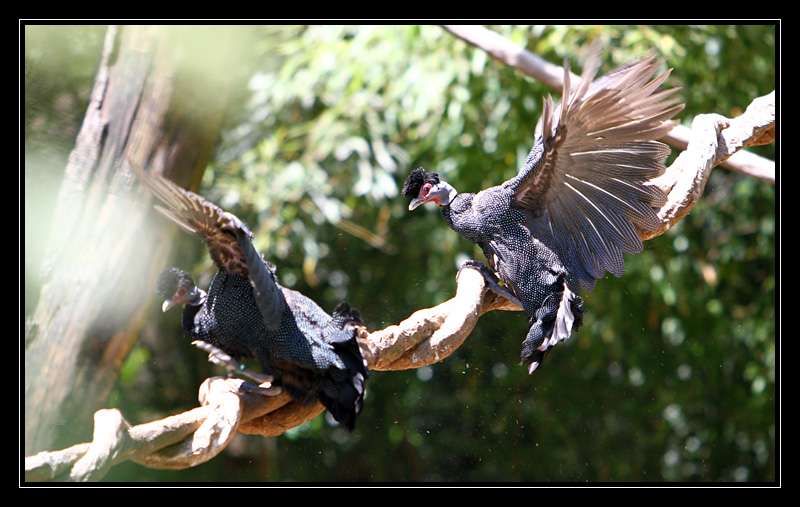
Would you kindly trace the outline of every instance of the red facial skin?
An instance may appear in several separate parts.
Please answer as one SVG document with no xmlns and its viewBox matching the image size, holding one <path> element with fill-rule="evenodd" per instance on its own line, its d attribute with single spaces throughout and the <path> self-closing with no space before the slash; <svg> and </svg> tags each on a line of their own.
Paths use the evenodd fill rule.
<svg viewBox="0 0 800 507">
<path fill-rule="evenodd" d="M 429 183 L 426 183 L 421 187 L 418 198 L 425 203 L 432 202 L 438 205 L 440 204 L 440 200 L 438 194 L 426 200 L 427 197 L 433 185 Z"/>
<path fill-rule="evenodd" d="M 174 293 L 172 298 L 163 302 L 162 307 L 162 312 L 166 312 L 175 306 L 181 304 L 186 304 L 189 302 L 188 299 L 189 289 L 185 287 L 179 287 Z"/>
<path fill-rule="evenodd" d="M 186 294 L 190 291 L 185 287 L 180 287 L 175 293 L 172 297 L 171 301 L 176 304 L 182 304 L 186 303 Z"/>
<path fill-rule="evenodd" d="M 419 193 L 419 197 L 420 199 L 424 199 L 427 195 L 432 187 L 433 186 L 429 183 L 425 183 L 421 188 Z"/>
</svg>

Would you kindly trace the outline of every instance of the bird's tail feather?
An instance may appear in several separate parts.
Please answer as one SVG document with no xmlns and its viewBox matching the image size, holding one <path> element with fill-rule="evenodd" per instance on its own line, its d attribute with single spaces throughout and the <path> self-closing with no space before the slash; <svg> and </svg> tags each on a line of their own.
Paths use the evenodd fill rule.
<svg viewBox="0 0 800 507">
<path fill-rule="evenodd" d="M 357 334 L 354 328 L 349 340 L 332 344 L 334 349 L 345 364 L 345 369 L 330 368 L 322 381 L 319 397 L 323 404 L 337 421 L 351 431 L 354 429 L 356 419 L 363 407 L 366 381 L 368 377 L 366 362 L 363 358 L 356 339 Z M 356 311 L 354 316 L 358 316 Z"/>
</svg>

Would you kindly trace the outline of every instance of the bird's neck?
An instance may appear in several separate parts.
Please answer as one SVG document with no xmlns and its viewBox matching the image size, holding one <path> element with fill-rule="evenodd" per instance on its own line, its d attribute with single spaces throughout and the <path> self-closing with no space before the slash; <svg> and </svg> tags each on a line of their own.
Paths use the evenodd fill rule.
<svg viewBox="0 0 800 507">
<path fill-rule="evenodd" d="M 193 336 L 196 330 L 195 327 L 195 317 L 202 307 L 202 305 L 189 305 L 187 304 L 183 310 L 182 321 L 182 326 L 184 330 L 188 333 Z"/>
<path fill-rule="evenodd" d="M 440 186 L 447 191 L 446 202 L 441 203 L 442 206 L 448 206 L 451 204 L 458 194 L 458 191 L 451 185 L 446 182 L 440 182 L 439 185 Z"/>
<path fill-rule="evenodd" d="M 449 206 L 443 207 L 441 211 L 444 218 L 452 229 L 471 241 L 477 242 L 481 241 L 485 232 L 482 227 L 483 223 L 480 216 L 478 216 L 472 206 L 473 200 L 475 194 L 469 193 L 461 193 L 451 202 Z"/>
<path fill-rule="evenodd" d="M 186 306 L 191 306 L 198 307 L 202 306 L 206 301 L 207 297 L 207 293 L 195 286 L 190 295 Z"/>
<path fill-rule="evenodd" d="M 206 302 L 207 298 L 206 292 L 196 287 L 195 287 L 190 294 L 187 302 L 185 305 L 182 317 L 182 328 L 191 334 L 197 330 L 195 328 L 196 324 L 194 320 L 197 314 Z"/>
<path fill-rule="evenodd" d="M 463 196 L 468 194 L 464 194 L 462 195 L 454 196 L 447 205 L 441 206 L 440 210 L 443 217 L 448 224 L 452 229 L 456 229 L 454 222 L 459 211 L 462 206 Z"/>
</svg>

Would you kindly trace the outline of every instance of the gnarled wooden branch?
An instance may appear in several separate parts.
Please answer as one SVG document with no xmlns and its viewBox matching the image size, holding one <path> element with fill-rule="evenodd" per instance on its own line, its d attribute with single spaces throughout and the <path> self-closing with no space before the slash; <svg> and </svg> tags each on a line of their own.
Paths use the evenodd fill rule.
<svg viewBox="0 0 800 507">
<path fill-rule="evenodd" d="M 157 421 L 131 427 L 116 410 L 101 410 L 96 413 L 94 441 L 90 444 L 80 444 L 57 452 L 43 452 L 25 459 L 26 481 L 57 480 L 97 480 L 114 464 L 129 459 L 148 467 L 177 469 L 191 467 L 211 459 L 225 448 L 236 432 L 269 436 L 276 436 L 319 415 L 324 409 L 321 404 L 303 405 L 294 401 L 285 393 L 274 396 L 263 396 L 251 389 L 244 389 L 242 380 L 215 377 L 205 381 L 200 390 L 201 407 Z M 454 352 L 471 332 L 480 316 L 490 310 L 522 310 L 487 289 L 484 277 L 476 268 L 468 267 L 459 272 L 455 297 L 434 307 L 417 311 L 400 323 L 377 331 L 360 330 L 358 342 L 371 370 L 389 371 L 415 368 L 441 361 Z M 702 193 L 712 168 L 743 147 L 772 140 L 774 136 L 774 93 L 753 101 L 744 114 L 732 120 L 713 114 L 697 116 L 692 124 L 692 139 L 689 146 L 661 176 L 651 182 L 668 193 L 668 201 L 660 211 L 663 227 L 652 233 L 641 234 L 642 240 L 651 239 L 662 234 L 689 212 Z"/>
<path fill-rule="evenodd" d="M 460 39 L 488 53 L 492 58 L 515 68 L 524 74 L 542 82 L 555 91 L 560 92 L 563 84 L 563 70 L 561 66 L 553 64 L 528 51 L 497 33 L 481 26 L 469 25 L 444 25 L 443 28 Z M 722 162 L 723 166 L 731 170 L 766 180 L 774 184 L 775 178 L 775 167 L 774 162 L 750 152 L 742 151 Z M 662 140 L 677 149 L 686 149 L 693 134 L 692 130 L 682 125 L 676 125 Z M 571 83 L 580 83 L 580 77 L 572 73 Z M 748 145 L 769 144 L 762 142 L 754 142 Z M 774 138 L 774 123 L 770 137 Z"/>
<path fill-rule="evenodd" d="M 255 420 L 268 413 L 273 413 L 291 400 L 284 394 L 275 397 L 261 396 L 256 390 L 244 388 L 244 380 L 218 377 L 205 380 L 200 388 L 199 397 L 202 406 L 167 418 L 131 427 L 117 410 L 104 409 L 96 412 L 93 442 L 76 445 L 61 451 L 39 453 L 25 460 L 25 481 L 69 480 L 74 481 L 99 480 L 111 466 L 129 459 L 151 468 L 170 469 L 183 469 L 206 462 L 223 450 L 243 423 Z"/>
</svg>

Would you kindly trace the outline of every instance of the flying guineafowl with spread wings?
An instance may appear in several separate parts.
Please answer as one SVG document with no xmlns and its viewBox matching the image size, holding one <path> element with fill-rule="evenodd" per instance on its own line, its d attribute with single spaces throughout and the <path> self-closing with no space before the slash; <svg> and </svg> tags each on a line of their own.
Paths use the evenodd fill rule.
<svg viewBox="0 0 800 507">
<path fill-rule="evenodd" d="M 474 193 L 460 193 L 436 174 L 419 168 L 410 173 L 402 191 L 410 200 L 409 211 L 425 203 L 435 203 L 450 227 L 482 248 L 492 271 L 475 262 L 499 293 L 520 304 L 528 315 L 530 329 L 522 343 L 521 360 L 532 374 L 550 348 L 569 337 L 582 321 L 583 301 L 576 293 L 581 289 L 592 290 L 595 281 L 609 272 L 618 277 L 623 274 L 623 253 L 639 253 L 643 247 L 638 231 L 654 231 L 660 224 L 656 211 L 666 202 L 666 195 L 647 181 L 664 173 L 669 147 L 657 141 L 673 127 L 669 120 L 684 108 L 674 89 L 658 90 L 671 71 L 656 75 L 659 64 L 654 55 L 623 66 L 593 81 L 600 64 L 597 49 L 590 51 L 580 83 L 571 87 L 569 67 L 565 62 L 562 97 L 559 107 L 548 96 L 536 130 L 535 142 L 518 174 L 500 185 Z M 495 274 L 505 287 L 497 285 Z"/>
<path fill-rule="evenodd" d="M 273 378 L 273 385 L 284 388 L 294 399 L 304 403 L 321 402 L 338 422 L 352 430 L 363 405 L 367 368 L 356 340 L 359 315 L 346 304 L 340 304 L 330 316 L 312 300 L 298 292 L 281 286 L 278 282 L 275 267 L 263 259 L 252 244 L 253 235 L 241 220 L 198 195 L 182 188 L 161 176 L 148 174 L 134 165 L 134 171 L 146 188 L 164 204 L 155 208 L 186 230 L 200 236 L 206 241 L 211 257 L 219 270 L 212 280 L 207 293 L 196 286 L 188 274 L 176 268 L 167 269 L 159 276 L 158 291 L 165 300 L 162 308 L 164 312 L 176 305 L 184 305 L 182 327 L 191 338 L 207 342 L 236 359 L 256 358 L 265 373 Z"/>
</svg>

